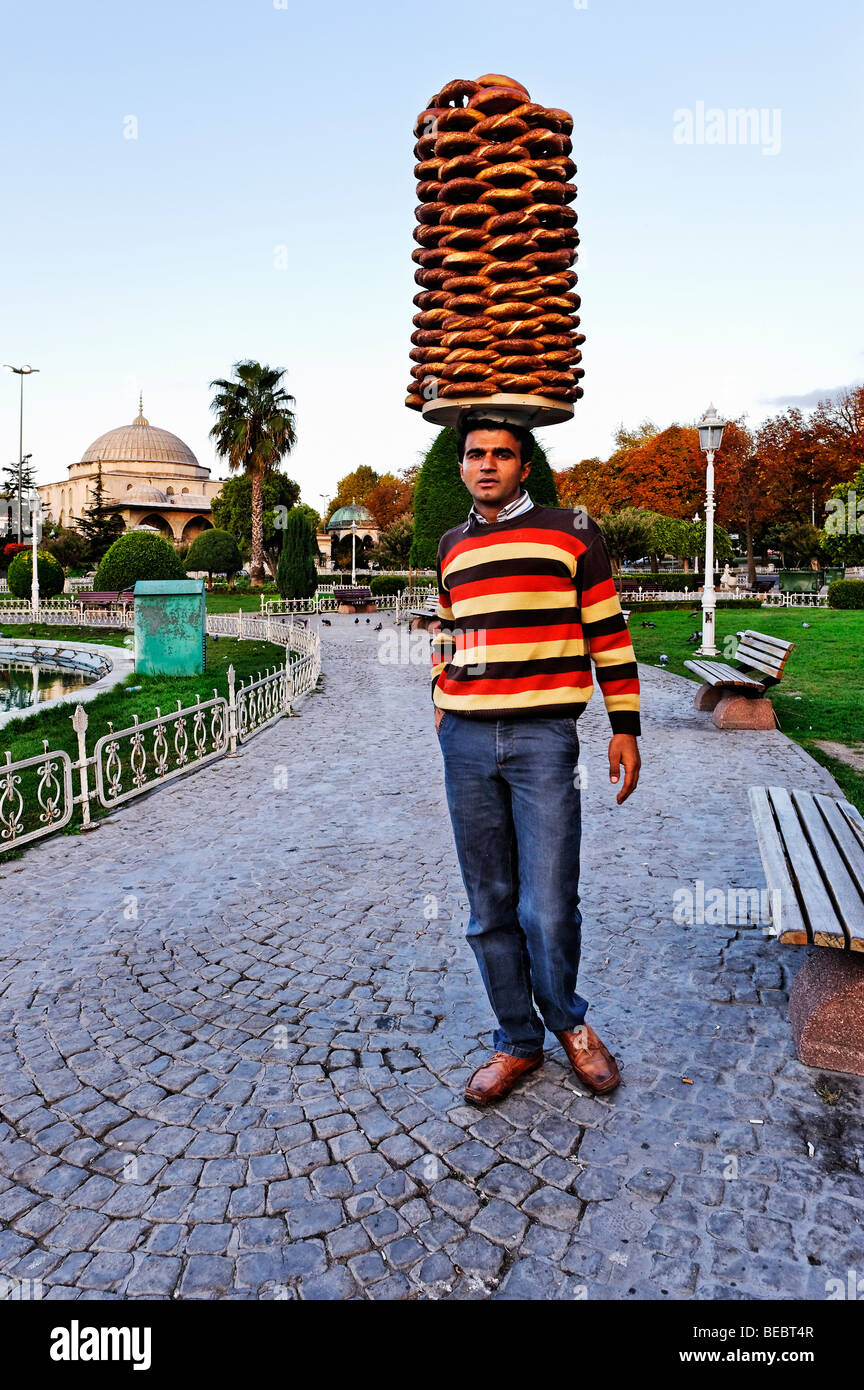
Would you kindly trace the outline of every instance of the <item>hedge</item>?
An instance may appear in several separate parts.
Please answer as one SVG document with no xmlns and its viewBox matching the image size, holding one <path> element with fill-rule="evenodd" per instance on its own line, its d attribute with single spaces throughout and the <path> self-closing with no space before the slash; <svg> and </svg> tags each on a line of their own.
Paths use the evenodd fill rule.
<svg viewBox="0 0 864 1390">
<path fill-rule="evenodd" d="M 64 570 L 57 559 L 46 551 L 40 550 L 37 553 L 37 569 L 40 599 L 50 599 L 62 593 L 65 582 Z M 19 599 L 30 599 L 32 589 L 32 550 L 28 549 L 15 555 L 9 566 L 7 580 L 9 592 Z"/>
<path fill-rule="evenodd" d="M 643 612 L 661 610 L 684 612 L 688 611 L 688 603 L 674 600 L 632 600 L 625 594 L 621 599 L 622 608 L 632 611 Z M 736 600 L 728 598 L 718 598 L 714 606 L 718 609 L 750 609 L 763 607 L 762 599 L 756 598 Z M 701 597 L 694 596 L 694 603 L 701 609 Z"/>
<path fill-rule="evenodd" d="M 618 577 L 621 581 L 641 584 L 643 589 L 679 592 L 701 588 L 704 582 L 704 575 L 688 572 L 667 572 L 658 573 L 645 572 L 635 573 L 621 572 Z M 719 585 L 720 571 L 715 573 L 715 587 Z"/>
<path fill-rule="evenodd" d="M 846 579 L 839 579 L 832 582 L 828 588 L 828 607 L 839 609 L 864 609 L 864 580 Z"/>
<path fill-rule="evenodd" d="M 371 579 L 369 587 L 373 595 L 391 596 L 403 592 L 407 587 L 408 583 L 407 579 L 396 576 L 377 576 Z"/>
</svg>

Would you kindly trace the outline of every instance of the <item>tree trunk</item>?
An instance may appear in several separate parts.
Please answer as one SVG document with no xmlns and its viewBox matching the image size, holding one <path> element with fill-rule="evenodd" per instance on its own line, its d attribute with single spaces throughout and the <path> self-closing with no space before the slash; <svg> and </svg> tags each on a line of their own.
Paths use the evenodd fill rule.
<svg viewBox="0 0 864 1390">
<path fill-rule="evenodd" d="M 752 518 L 748 509 L 745 518 L 746 548 L 748 586 L 751 590 L 755 587 L 756 579 L 756 567 L 753 543 L 753 533 Z"/>
<path fill-rule="evenodd" d="M 252 475 L 251 507 L 252 521 L 250 579 L 252 587 L 262 587 L 264 582 L 263 547 L 263 485 L 261 473 L 255 470 Z"/>
</svg>

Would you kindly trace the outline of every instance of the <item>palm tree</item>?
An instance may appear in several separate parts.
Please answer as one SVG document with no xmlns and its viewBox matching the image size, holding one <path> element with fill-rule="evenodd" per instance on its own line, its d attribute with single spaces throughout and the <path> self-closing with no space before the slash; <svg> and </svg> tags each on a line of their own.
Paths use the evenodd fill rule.
<svg viewBox="0 0 864 1390">
<path fill-rule="evenodd" d="M 217 455 L 227 461 L 231 471 L 242 470 L 250 476 L 252 489 L 252 543 L 250 577 L 253 585 L 262 586 L 264 579 L 263 546 L 263 499 L 262 484 L 264 476 L 277 468 L 282 459 L 288 455 L 296 442 L 296 426 L 293 408 L 296 399 L 280 386 L 286 370 L 273 368 L 248 359 L 236 363 L 232 369 L 236 380 L 216 379 L 209 384 L 217 391 L 210 406 L 218 417 L 209 434 L 215 439 Z"/>
</svg>

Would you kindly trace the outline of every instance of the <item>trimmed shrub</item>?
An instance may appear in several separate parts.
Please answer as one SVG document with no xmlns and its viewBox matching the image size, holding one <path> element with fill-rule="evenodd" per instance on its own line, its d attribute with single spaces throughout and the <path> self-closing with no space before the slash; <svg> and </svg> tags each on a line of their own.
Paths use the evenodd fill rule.
<svg viewBox="0 0 864 1390">
<path fill-rule="evenodd" d="M 186 578 L 183 563 L 171 545 L 161 536 L 149 532 L 129 531 L 120 536 L 110 547 L 100 562 L 94 581 L 94 591 L 120 591 L 132 587 L 138 580 L 181 579 Z"/>
<path fill-rule="evenodd" d="M 192 543 L 185 558 L 186 571 L 206 571 L 211 579 L 214 572 L 226 575 L 230 578 L 242 568 L 242 558 L 236 540 L 229 532 L 214 527 L 200 533 Z"/>
<path fill-rule="evenodd" d="M 828 606 L 837 609 L 864 609 L 864 580 L 848 579 L 840 579 L 832 582 L 828 588 Z"/>
<path fill-rule="evenodd" d="M 396 576 L 376 576 L 371 579 L 369 587 L 372 594 L 388 596 L 403 592 L 407 587 L 408 583 L 407 579 Z"/>
<path fill-rule="evenodd" d="M 37 569 L 40 598 L 49 599 L 63 592 L 65 580 L 64 571 L 58 560 L 46 551 L 37 550 Z M 32 549 L 20 552 L 12 559 L 7 576 L 7 582 L 10 593 L 20 599 L 30 599 L 32 584 Z"/>
</svg>

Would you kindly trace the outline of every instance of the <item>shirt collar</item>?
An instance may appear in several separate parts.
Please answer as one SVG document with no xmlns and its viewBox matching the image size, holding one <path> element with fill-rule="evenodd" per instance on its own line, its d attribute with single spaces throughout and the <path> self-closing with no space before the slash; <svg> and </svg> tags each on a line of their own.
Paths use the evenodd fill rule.
<svg viewBox="0 0 864 1390">
<path fill-rule="evenodd" d="M 530 509 L 534 504 L 529 494 L 523 490 L 515 499 L 500 510 L 496 518 L 496 523 L 508 520 L 520 515 Z M 491 524 L 478 511 L 473 503 L 469 515 L 469 524 L 472 519 L 483 524 Z"/>
</svg>

